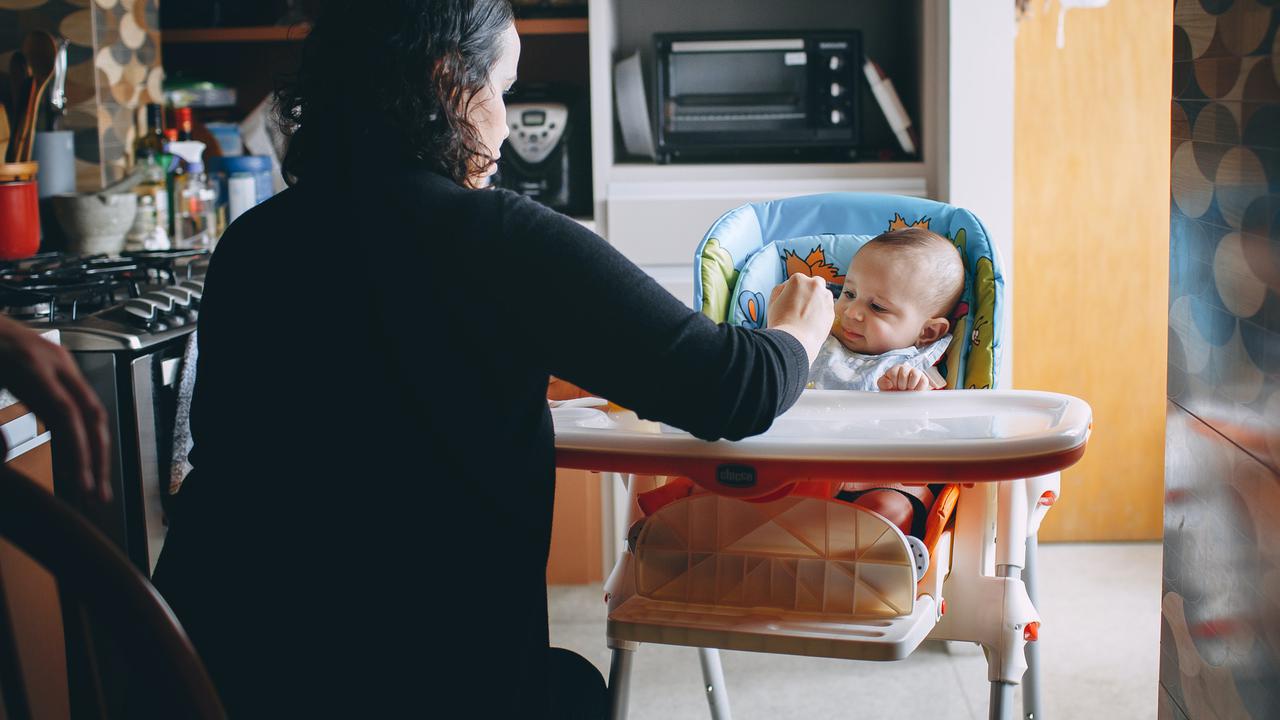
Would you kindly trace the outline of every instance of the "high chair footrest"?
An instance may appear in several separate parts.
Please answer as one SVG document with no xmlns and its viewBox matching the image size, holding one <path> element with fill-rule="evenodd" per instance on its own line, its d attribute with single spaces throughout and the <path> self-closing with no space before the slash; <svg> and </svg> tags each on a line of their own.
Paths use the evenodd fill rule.
<svg viewBox="0 0 1280 720">
<path fill-rule="evenodd" d="M 807 616 L 754 609 L 741 609 L 668 602 L 633 596 L 609 614 L 607 632 L 611 641 L 627 641 L 845 659 L 880 660 L 898 660 L 909 656 L 934 627 L 938 615 L 933 597 L 924 595 L 917 598 L 910 614 L 897 617 L 837 617 L 817 615 Z"/>
</svg>

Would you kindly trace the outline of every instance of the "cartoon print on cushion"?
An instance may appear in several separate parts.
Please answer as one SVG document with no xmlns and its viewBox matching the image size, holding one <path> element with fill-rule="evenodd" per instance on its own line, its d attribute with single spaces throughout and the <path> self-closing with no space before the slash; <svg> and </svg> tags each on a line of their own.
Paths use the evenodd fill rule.
<svg viewBox="0 0 1280 720">
<path fill-rule="evenodd" d="M 908 224 L 902 215 L 895 213 L 893 219 L 889 222 L 888 231 L 900 230 L 910 227 L 918 227 L 929 230 L 930 218 L 926 217 L 922 217 L 916 221 Z"/>
<path fill-rule="evenodd" d="M 963 368 L 963 357 L 966 346 L 965 342 L 952 342 L 942 360 L 938 363 L 937 368 L 946 380 L 945 389 L 951 389 L 965 386 L 959 381 Z M 951 330 L 954 338 L 968 338 L 966 331 L 968 325 L 969 303 L 967 301 L 971 288 L 965 287 L 961 300 L 951 315 L 952 325 Z M 945 235 L 955 246 L 959 252 L 963 262 L 968 263 L 967 248 L 967 236 L 965 228 L 958 228 L 953 238 Z M 899 221 L 899 229 L 906 226 L 905 221 L 895 214 L 895 222 Z M 970 272 L 966 268 L 966 283 L 970 282 L 969 278 Z M 927 227 L 929 219 L 925 217 L 923 227 Z"/>
<path fill-rule="evenodd" d="M 715 322 L 721 323 L 726 320 L 729 312 L 731 291 L 736 285 L 738 274 L 732 255 L 720 245 L 716 238 L 709 238 L 703 247 L 700 269 L 703 292 L 703 298 L 701 311 Z"/>
<path fill-rule="evenodd" d="M 806 276 L 823 278 L 828 284 L 844 285 L 845 275 L 840 273 L 837 266 L 826 261 L 825 251 L 822 245 L 818 245 L 810 251 L 806 257 L 801 259 L 795 251 L 786 250 L 781 257 L 784 267 L 785 278 L 789 278 L 796 273 Z"/>
<path fill-rule="evenodd" d="M 959 251 L 962 258 L 967 260 L 966 250 L 967 252 L 967 236 L 964 228 L 961 228 L 956 231 L 954 238 L 949 238 Z"/>
<path fill-rule="evenodd" d="M 973 329 L 970 338 L 971 344 L 966 365 L 966 388 L 990 388 L 994 386 L 994 346 L 995 278 L 994 267 L 990 258 L 982 257 L 977 260 L 974 276 L 974 294 L 975 309 Z"/>
<path fill-rule="evenodd" d="M 962 384 L 958 381 L 961 373 L 963 354 L 966 343 L 962 342 L 951 342 L 939 368 L 946 381 L 945 389 L 954 389 Z M 956 320 L 952 330 L 954 338 L 965 338 L 968 320 L 967 316 L 961 316 Z"/>
<path fill-rule="evenodd" d="M 759 329 L 764 327 L 764 299 L 762 293 L 751 291 L 743 291 L 739 297 L 739 306 L 744 316 L 741 325 L 746 328 L 753 329 Z"/>
</svg>

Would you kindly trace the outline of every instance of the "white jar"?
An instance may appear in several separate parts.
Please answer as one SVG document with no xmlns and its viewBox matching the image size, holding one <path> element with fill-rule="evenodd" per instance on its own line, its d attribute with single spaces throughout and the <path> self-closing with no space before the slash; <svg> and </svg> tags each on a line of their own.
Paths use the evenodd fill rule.
<svg viewBox="0 0 1280 720">
<path fill-rule="evenodd" d="M 236 172 L 231 175 L 228 180 L 228 224 L 234 222 L 237 217 L 256 204 L 256 185 L 254 176 L 250 173 Z"/>
</svg>

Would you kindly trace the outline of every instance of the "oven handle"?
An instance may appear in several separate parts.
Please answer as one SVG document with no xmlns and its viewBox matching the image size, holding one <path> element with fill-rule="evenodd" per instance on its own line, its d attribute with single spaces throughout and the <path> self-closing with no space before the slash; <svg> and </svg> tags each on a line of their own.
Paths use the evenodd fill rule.
<svg viewBox="0 0 1280 720">
<path fill-rule="evenodd" d="M 179 374 L 179 368 L 182 358 L 180 357 L 175 357 L 162 360 L 160 363 L 160 373 L 162 386 L 167 388 L 172 387 L 178 382 Z"/>
<path fill-rule="evenodd" d="M 761 39 L 673 41 L 670 47 L 671 53 L 696 52 L 745 52 L 760 51 L 805 50 L 805 42 L 803 38 L 788 38 L 784 39 Z"/>
<path fill-rule="evenodd" d="M 38 433 L 39 427 L 37 419 L 34 413 L 27 413 L 0 426 L 0 432 L 8 449 L 3 459 L 6 463 L 50 441 L 51 435 L 49 431 Z"/>
</svg>

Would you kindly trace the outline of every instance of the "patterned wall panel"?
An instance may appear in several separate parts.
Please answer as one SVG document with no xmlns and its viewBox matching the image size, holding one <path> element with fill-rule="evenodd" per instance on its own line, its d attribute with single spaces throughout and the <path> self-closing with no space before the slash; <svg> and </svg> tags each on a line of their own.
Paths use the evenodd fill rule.
<svg viewBox="0 0 1280 720">
<path fill-rule="evenodd" d="M 129 163 L 136 131 L 137 109 L 148 103 L 161 103 L 163 72 L 160 60 L 160 46 L 158 0 L 92 0 L 94 44 L 95 49 L 94 62 L 97 80 L 97 107 L 101 162 L 104 182 L 109 182 L 123 176 Z"/>
<path fill-rule="evenodd" d="M 1167 421 L 1165 526 L 1160 678 L 1164 691 L 1191 720 L 1222 717 L 1268 719 L 1280 717 L 1280 485 L 1274 472 L 1187 412 L 1170 402 Z"/>
<path fill-rule="evenodd" d="M 1174 12 L 1174 55 L 1172 96 L 1168 412 L 1166 456 L 1165 559 L 1161 661 L 1161 717 L 1218 718 L 1280 718 L 1280 32 L 1280 5 L 1274 0 L 1177 0 Z"/>
<path fill-rule="evenodd" d="M 0 0 L 0 72 L 7 72 L 10 56 L 19 48 L 26 33 L 34 29 L 43 29 L 68 39 L 67 110 L 60 127 L 74 131 L 77 161 L 77 183 L 80 191 L 94 190 L 120 175 L 125 147 L 131 147 L 135 108 L 159 98 L 162 75 L 159 53 L 158 0 Z"/>
</svg>

